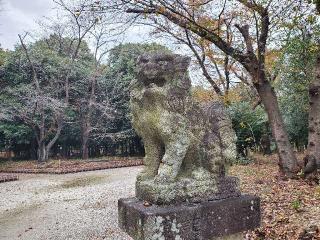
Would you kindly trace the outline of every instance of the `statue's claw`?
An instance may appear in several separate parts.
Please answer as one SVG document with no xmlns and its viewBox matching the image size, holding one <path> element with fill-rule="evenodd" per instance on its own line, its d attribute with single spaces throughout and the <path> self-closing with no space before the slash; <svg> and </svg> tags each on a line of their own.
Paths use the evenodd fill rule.
<svg viewBox="0 0 320 240">
<path fill-rule="evenodd" d="M 142 171 L 139 175 L 138 173 L 137 180 L 138 181 L 144 181 L 153 179 L 155 176 L 154 174 L 146 171 Z"/>
<path fill-rule="evenodd" d="M 172 167 L 166 166 L 162 166 L 159 170 L 159 172 L 157 176 L 155 178 L 155 183 L 167 183 L 174 182 L 176 177 L 171 168 Z"/>
</svg>

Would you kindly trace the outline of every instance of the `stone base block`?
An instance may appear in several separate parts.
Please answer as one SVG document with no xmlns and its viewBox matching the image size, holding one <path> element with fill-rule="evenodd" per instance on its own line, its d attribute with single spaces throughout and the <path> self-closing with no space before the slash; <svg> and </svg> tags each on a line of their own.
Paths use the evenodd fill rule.
<svg viewBox="0 0 320 240">
<path fill-rule="evenodd" d="M 235 177 L 228 176 L 221 178 L 210 178 L 201 180 L 189 179 L 191 178 L 180 179 L 175 182 L 162 184 L 160 183 L 156 183 L 152 180 L 136 182 L 136 195 L 138 199 L 144 200 L 154 204 L 160 205 L 164 204 L 166 205 L 187 202 L 197 203 L 203 201 L 208 201 L 224 199 L 232 197 L 238 197 L 242 194 L 239 189 L 239 180 Z"/>
<path fill-rule="evenodd" d="M 250 230 L 260 226 L 260 198 L 248 195 L 241 195 L 240 197 L 197 203 L 187 203 L 176 205 L 163 206 L 153 205 L 148 207 L 144 206 L 143 202 L 136 198 L 124 199 L 120 199 L 118 203 L 119 227 L 135 240 L 202 240 L 219 239 L 248 230 Z"/>
</svg>

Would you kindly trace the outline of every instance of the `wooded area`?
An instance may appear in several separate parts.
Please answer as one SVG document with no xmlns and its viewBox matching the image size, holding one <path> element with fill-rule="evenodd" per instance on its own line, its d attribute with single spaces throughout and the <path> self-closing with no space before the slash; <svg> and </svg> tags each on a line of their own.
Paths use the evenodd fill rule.
<svg viewBox="0 0 320 240">
<path fill-rule="evenodd" d="M 320 168 L 320 153 L 319 44 L 319 24 L 317 2 L 289 0 L 249 1 L 245 0 L 219 1 L 185 0 L 87 1 L 72 1 L 54 0 L 62 20 L 47 19 L 41 22 L 42 33 L 40 38 L 34 39 L 31 33 L 19 34 L 19 43 L 13 51 L 1 49 L 0 73 L 1 81 L 1 108 L 0 117 L 1 151 L 17 159 L 38 159 L 40 163 L 52 158 L 80 157 L 84 159 L 108 155 L 143 155 L 143 144 L 131 128 L 129 104 L 130 83 L 135 77 L 135 62 L 140 54 L 150 51 L 180 51 L 194 58 L 190 72 L 202 73 L 205 84 L 193 86 L 193 96 L 199 101 L 210 101 L 215 98 L 223 101 L 230 115 L 237 135 L 238 162 L 248 162 L 248 152 L 260 151 L 266 154 L 278 152 L 280 172 L 292 179 L 301 173 L 310 174 Z M 118 44 L 120 38 L 131 27 L 137 25 L 150 29 L 151 39 L 161 39 L 168 42 L 167 46 L 156 43 Z M 298 150 L 306 153 L 305 163 L 299 163 L 295 155 Z"/>
</svg>

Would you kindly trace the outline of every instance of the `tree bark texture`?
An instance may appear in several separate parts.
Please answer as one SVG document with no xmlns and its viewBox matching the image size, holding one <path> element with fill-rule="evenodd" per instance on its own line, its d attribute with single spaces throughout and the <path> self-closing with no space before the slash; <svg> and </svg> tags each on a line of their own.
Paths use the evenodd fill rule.
<svg viewBox="0 0 320 240">
<path fill-rule="evenodd" d="M 44 164 L 46 160 L 46 149 L 45 144 L 44 142 L 40 142 L 38 146 L 38 163 L 40 164 Z"/>
<path fill-rule="evenodd" d="M 90 132 L 90 119 L 89 121 L 88 117 L 87 115 L 83 121 L 82 128 L 82 147 L 81 145 L 82 151 L 82 159 L 88 159 L 89 157 L 89 151 L 88 144 Z"/>
<path fill-rule="evenodd" d="M 277 98 L 276 94 L 269 81 L 259 81 L 260 83 L 255 85 L 258 92 L 265 110 L 267 113 L 273 136 L 277 145 L 279 160 L 279 165 L 280 171 L 289 177 L 293 177 L 296 172 L 298 171 L 298 167 L 296 158 L 292 147 L 289 141 L 288 135 L 282 118 L 278 104 Z"/>
<path fill-rule="evenodd" d="M 309 86 L 309 116 L 308 139 L 308 146 L 306 155 L 305 160 L 306 165 L 304 169 L 304 174 L 307 175 L 315 171 L 320 168 L 320 55 L 319 55 L 316 62 L 314 70 L 314 77 Z"/>
</svg>

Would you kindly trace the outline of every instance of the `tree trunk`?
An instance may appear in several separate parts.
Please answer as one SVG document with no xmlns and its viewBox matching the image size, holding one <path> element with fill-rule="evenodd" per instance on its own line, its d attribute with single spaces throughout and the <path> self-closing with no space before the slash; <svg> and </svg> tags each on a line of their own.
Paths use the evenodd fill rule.
<svg viewBox="0 0 320 240">
<path fill-rule="evenodd" d="M 83 125 L 82 123 L 82 159 L 88 159 L 89 157 L 89 152 L 88 145 L 90 130 L 90 124 L 88 119 L 87 118 L 84 121 Z"/>
<path fill-rule="evenodd" d="M 30 144 L 30 159 L 33 160 L 37 159 L 37 155 L 36 140 L 34 139 L 33 138 Z"/>
<path fill-rule="evenodd" d="M 46 147 L 44 141 L 41 141 L 38 145 L 38 163 L 43 164 L 45 163 L 46 159 Z"/>
<path fill-rule="evenodd" d="M 45 160 L 48 160 L 49 158 L 50 151 L 53 146 L 56 142 L 60 136 L 63 126 L 62 121 L 58 123 L 58 127 L 56 133 L 54 137 L 48 144 L 46 147 L 46 151 Z"/>
<path fill-rule="evenodd" d="M 304 174 L 307 175 L 315 171 L 320 168 L 320 56 L 318 56 L 316 64 L 314 70 L 314 77 L 312 81 L 309 86 L 309 117 L 308 140 L 308 144 L 307 153 L 305 159 L 306 167 L 305 165 Z"/>
<path fill-rule="evenodd" d="M 293 177 L 298 170 L 297 160 L 293 151 L 293 149 L 290 143 L 279 108 L 276 94 L 269 81 L 265 80 L 263 81 L 259 81 L 255 86 L 257 90 L 266 111 L 268 116 L 270 126 L 271 126 L 273 136 L 277 145 L 278 154 L 279 158 L 279 165 L 280 171 L 284 174 L 289 177 Z"/>
<path fill-rule="evenodd" d="M 43 107 L 39 107 L 41 108 L 41 122 L 39 128 L 39 135 L 37 136 L 38 148 L 38 163 L 43 164 L 45 163 L 46 159 L 46 155 L 45 138 L 45 123 L 44 112 L 42 108 Z"/>
<path fill-rule="evenodd" d="M 82 159 L 88 159 L 89 157 L 88 141 L 89 138 L 87 134 L 84 134 L 82 137 Z"/>
<path fill-rule="evenodd" d="M 262 149 L 263 155 L 270 155 L 271 153 L 271 143 L 270 138 L 268 134 L 263 134 L 261 137 L 260 142 Z"/>
</svg>

